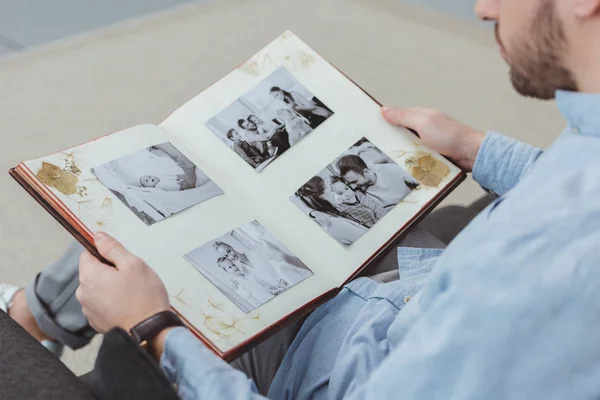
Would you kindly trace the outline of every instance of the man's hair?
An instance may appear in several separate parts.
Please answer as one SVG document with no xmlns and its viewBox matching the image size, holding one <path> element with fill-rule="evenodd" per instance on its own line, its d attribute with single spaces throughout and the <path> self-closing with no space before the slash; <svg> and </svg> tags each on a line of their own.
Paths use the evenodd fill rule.
<svg viewBox="0 0 600 400">
<path fill-rule="evenodd" d="M 331 176 L 330 181 L 331 184 L 338 183 L 340 182 L 346 184 L 346 183 L 343 178 L 340 177 L 336 175 L 332 175 L 334 176 Z"/>
<path fill-rule="evenodd" d="M 339 159 L 337 166 L 340 172 L 341 176 L 345 176 L 350 171 L 363 175 L 364 170 L 368 168 L 366 164 L 359 156 L 353 155 L 346 155 Z"/>
<path fill-rule="evenodd" d="M 244 129 L 243 124 L 246 120 L 244 119 L 238 119 L 237 123 L 240 128 Z"/>
<path fill-rule="evenodd" d="M 282 89 L 281 89 L 277 86 L 273 86 L 272 88 L 271 86 L 270 93 L 277 92 L 283 92 Z"/>
<path fill-rule="evenodd" d="M 227 133 L 226 135 L 229 140 L 233 140 L 233 135 L 234 131 L 236 133 L 238 132 L 234 129 L 230 129 Z"/>
<path fill-rule="evenodd" d="M 217 266 L 223 270 L 223 271 L 228 272 L 224 266 L 221 264 L 227 260 L 227 258 L 222 256 L 217 259 Z"/>
<path fill-rule="evenodd" d="M 215 241 L 212 245 L 213 249 L 216 251 L 218 251 L 219 246 L 226 246 L 232 248 L 232 247 L 225 243 L 221 241 Z"/>
</svg>

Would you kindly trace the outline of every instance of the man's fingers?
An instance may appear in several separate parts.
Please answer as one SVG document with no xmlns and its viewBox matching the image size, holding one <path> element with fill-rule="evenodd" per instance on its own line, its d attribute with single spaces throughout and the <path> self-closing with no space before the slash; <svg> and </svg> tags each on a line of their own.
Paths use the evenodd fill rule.
<svg viewBox="0 0 600 400">
<path fill-rule="evenodd" d="M 382 115 L 389 123 L 406 127 L 418 131 L 422 130 L 429 120 L 430 117 L 427 112 L 427 109 L 415 107 L 416 108 L 398 109 L 386 106 L 382 108 Z"/>
<path fill-rule="evenodd" d="M 99 232 L 94 237 L 95 244 L 100 254 L 107 260 L 120 267 L 129 263 L 135 257 L 130 253 L 115 239 L 103 232 Z"/>
<path fill-rule="evenodd" d="M 86 285 L 94 281 L 100 280 L 103 274 L 114 272 L 113 268 L 101 262 L 95 257 L 86 250 L 80 257 L 79 270 L 79 281 L 81 285 Z"/>
</svg>

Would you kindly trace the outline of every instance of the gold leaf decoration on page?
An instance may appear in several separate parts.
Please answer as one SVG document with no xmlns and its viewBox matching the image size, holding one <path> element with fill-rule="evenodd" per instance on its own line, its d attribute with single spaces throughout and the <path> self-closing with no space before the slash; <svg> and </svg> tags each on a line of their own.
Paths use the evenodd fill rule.
<svg viewBox="0 0 600 400">
<path fill-rule="evenodd" d="M 273 61 L 270 55 L 268 53 L 261 56 L 256 56 L 250 59 L 240 66 L 238 69 L 251 75 L 258 76 L 262 74 L 267 64 L 271 64 L 273 66 L 277 65 Z"/>
<path fill-rule="evenodd" d="M 246 335 L 240 327 L 239 325 L 241 324 L 244 319 L 244 318 L 231 317 L 231 322 L 227 322 L 224 320 L 218 320 L 217 324 L 220 326 L 222 330 L 233 330 L 245 336 L 247 336 Z"/>
<path fill-rule="evenodd" d="M 251 314 L 245 318 L 255 321 L 260 322 L 262 325 L 267 326 L 267 325 L 261 318 L 260 312 L 261 311 L 257 310 L 252 314 Z"/>
<path fill-rule="evenodd" d="M 185 289 L 182 288 L 177 294 L 173 295 L 169 295 L 169 297 L 177 301 L 182 304 L 193 308 L 194 306 L 187 300 L 183 297 L 183 292 L 184 294 Z"/>
<path fill-rule="evenodd" d="M 68 171 L 78 176 L 82 173 L 82 170 L 78 164 L 81 160 L 77 155 L 78 149 L 73 149 L 66 152 L 60 152 L 60 159 L 65 161 L 65 165 L 64 170 Z"/>
<path fill-rule="evenodd" d="M 430 155 L 423 155 L 406 161 L 411 164 L 411 175 L 425 186 L 434 187 L 438 187 L 444 177 L 450 173 L 450 170 L 448 166 Z"/>
<path fill-rule="evenodd" d="M 113 231 L 114 229 L 114 223 L 112 219 L 108 214 L 102 214 L 104 215 L 96 216 L 95 218 L 94 225 L 97 231 Z"/>
<path fill-rule="evenodd" d="M 77 206 L 77 216 L 81 218 L 81 214 L 82 208 L 85 209 L 88 213 L 92 214 L 94 212 L 86 206 L 87 204 L 94 203 L 94 200 L 92 199 L 78 200 L 70 197 L 67 199 L 69 199 L 75 202 Z"/>
<path fill-rule="evenodd" d="M 312 53 L 311 53 L 307 51 L 300 53 L 299 58 L 300 65 L 303 70 L 308 69 L 316 60 Z"/>
<path fill-rule="evenodd" d="M 204 318 L 204 324 L 207 329 L 218 337 L 222 339 L 226 339 L 231 338 L 232 334 L 223 328 L 222 321 L 218 317 L 213 314 L 207 314 L 203 312 L 202 315 Z"/>
<path fill-rule="evenodd" d="M 215 300 L 213 296 L 211 295 L 209 295 L 208 299 L 208 303 L 210 307 L 218 311 L 223 312 L 223 304 Z"/>
<path fill-rule="evenodd" d="M 403 158 L 407 153 L 407 151 L 403 150 L 391 150 L 389 153 L 390 158 L 397 161 Z"/>
<path fill-rule="evenodd" d="M 100 204 L 100 210 L 107 210 L 112 211 L 113 209 L 113 201 L 111 197 L 110 197 L 103 188 L 103 194 L 104 196 Z"/>
<path fill-rule="evenodd" d="M 280 37 L 282 39 L 287 39 L 293 37 L 294 35 L 291 31 L 287 31 L 283 33 Z"/>
</svg>

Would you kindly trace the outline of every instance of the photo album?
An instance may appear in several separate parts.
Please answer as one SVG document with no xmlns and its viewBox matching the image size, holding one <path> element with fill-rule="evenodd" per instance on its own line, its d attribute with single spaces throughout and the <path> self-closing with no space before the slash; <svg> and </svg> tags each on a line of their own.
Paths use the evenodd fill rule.
<svg viewBox="0 0 600 400">
<path fill-rule="evenodd" d="M 94 255 L 93 234 L 99 230 L 109 233 L 154 269 L 165 283 L 173 310 L 183 319 L 191 331 L 220 357 L 229 361 L 316 308 L 387 251 L 413 225 L 426 215 L 466 178 L 464 173 L 447 159 L 425 147 L 415 133 L 387 123 L 381 116 L 381 105 L 358 86 L 289 31 L 284 33 L 244 63 L 178 109 L 159 125 L 143 124 L 43 157 L 22 162 L 9 173 L 49 213 Z"/>
</svg>

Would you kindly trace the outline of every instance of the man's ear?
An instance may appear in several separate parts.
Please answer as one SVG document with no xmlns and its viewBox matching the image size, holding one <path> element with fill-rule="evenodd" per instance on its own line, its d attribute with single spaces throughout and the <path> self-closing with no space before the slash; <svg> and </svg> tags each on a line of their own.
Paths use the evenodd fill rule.
<svg viewBox="0 0 600 400">
<path fill-rule="evenodd" d="M 578 18 L 582 18 L 582 19 L 600 16 L 600 0 L 571 0 L 573 7 L 573 11 L 574 15 Z"/>
</svg>

